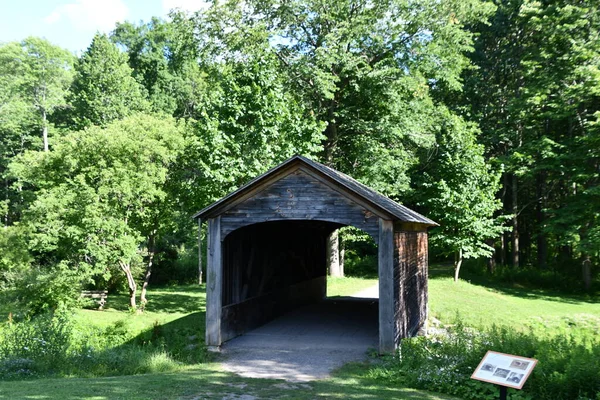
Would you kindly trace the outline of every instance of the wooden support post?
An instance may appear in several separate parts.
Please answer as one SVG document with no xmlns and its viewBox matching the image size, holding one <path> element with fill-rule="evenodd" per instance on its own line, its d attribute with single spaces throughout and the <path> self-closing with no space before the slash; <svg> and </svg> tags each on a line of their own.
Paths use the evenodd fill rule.
<svg viewBox="0 0 600 400">
<path fill-rule="evenodd" d="M 198 272 L 198 283 L 200 286 L 203 282 L 203 275 L 202 254 L 202 219 L 198 217 Z"/>
<path fill-rule="evenodd" d="M 390 353 L 395 351 L 396 345 L 394 335 L 394 245 L 393 240 L 394 234 L 392 221 L 380 219 L 379 224 L 378 257 L 379 291 L 379 353 Z"/>
<path fill-rule="evenodd" d="M 208 220 L 207 271 L 206 302 L 206 344 L 209 348 L 217 349 L 221 344 L 221 324 L 222 302 L 222 257 L 220 216 Z"/>
</svg>

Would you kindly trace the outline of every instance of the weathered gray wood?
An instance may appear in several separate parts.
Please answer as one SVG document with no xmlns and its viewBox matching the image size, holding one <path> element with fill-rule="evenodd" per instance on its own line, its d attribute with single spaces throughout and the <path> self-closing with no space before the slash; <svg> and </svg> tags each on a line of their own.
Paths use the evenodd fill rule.
<svg viewBox="0 0 600 400">
<path fill-rule="evenodd" d="M 216 217 L 208 220 L 207 270 L 206 305 L 206 342 L 207 346 L 219 346 L 222 344 L 221 335 L 222 294 L 222 255 L 221 224 L 220 217 Z"/>
<path fill-rule="evenodd" d="M 395 351 L 396 347 L 395 333 L 394 306 L 394 242 L 393 221 L 380 219 L 379 224 L 378 259 L 379 281 L 379 353 L 389 353 Z"/>
<path fill-rule="evenodd" d="M 342 225 L 350 225 L 363 230 L 368 233 L 376 240 L 379 233 L 378 216 L 371 210 L 333 189 L 326 183 L 307 173 L 303 169 L 298 169 L 289 175 L 281 178 L 267 187 L 233 206 L 222 214 L 221 223 L 223 238 L 231 232 L 244 226 L 268 221 L 289 220 L 317 220 L 333 222 Z"/>
<path fill-rule="evenodd" d="M 202 254 L 202 219 L 198 217 L 198 283 L 200 286 L 203 282 L 203 275 Z"/>
<path fill-rule="evenodd" d="M 108 295 L 108 291 L 106 290 L 83 290 L 85 291 L 81 291 L 81 297 L 84 298 L 90 298 L 96 301 L 98 305 L 99 305 L 98 310 L 103 310 L 104 305 L 106 304 L 106 300 Z"/>
<path fill-rule="evenodd" d="M 326 296 L 326 277 L 322 276 L 291 285 L 281 287 L 274 291 L 233 304 L 222 307 L 222 326 L 221 330 L 222 340 L 224 342 L 258 327 L 287 312 L 296 308 L 321 301 Z"/>
</svg>

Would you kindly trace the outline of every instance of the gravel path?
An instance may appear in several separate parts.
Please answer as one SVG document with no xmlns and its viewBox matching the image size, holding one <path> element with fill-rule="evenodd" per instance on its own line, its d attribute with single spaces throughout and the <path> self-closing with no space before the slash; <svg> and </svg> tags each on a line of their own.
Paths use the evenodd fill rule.
<svg viewBox="0 0 600 400">
<path fill-rule="evenodd" d="M 357 298 L 328 299 L 320 303 L 295 310 L 253 331 L 225 343 L 221 351 L 224 359 L 222 365 L 224 369 L 244 377 L 282 379 L 292 382 L 303 382 L 327 378 L 332 370 L 348 362 L 365 359 L 368 350 L 377 348 L 378 341 L 378 309 L 372 287 L 369 292 L 364 291 L 356 294 Z"/>
</svg>

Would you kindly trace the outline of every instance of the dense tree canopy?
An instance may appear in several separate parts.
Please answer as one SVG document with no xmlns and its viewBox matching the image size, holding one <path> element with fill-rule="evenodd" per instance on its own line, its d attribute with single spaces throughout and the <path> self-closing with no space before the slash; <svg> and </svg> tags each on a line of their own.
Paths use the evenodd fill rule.
<svg viewBox="0 0 600 400">
<path fill-rule="evenodd" d="M 97 34 L 80 59 L 38 37 L 0 45 L 0 210 L 4 229 L 0 231 L 0 283 L 46 282 L 71 296 L 84 284 L 100 287 L 124 285 L 129 289 L 133 308 L 138 284 L 145 288 L 154 270 L 164 280 L 166 275 L 193 278 L 196 261 L 196 231 L 190 215 L 293 154 L 305 154 L 343 171 L 394 199 L 412 206 L 440 223 L 431 233 L 431 253 L 434 260 L 455 256 L 457 278 L 462 258 L 489 258 L 514 267 L 549 269 L 589 288 L 597 276 L 600 257 L 600 63 L 600 11 L 596 4 L 570 0 L 534 1 L 337 0 L 247 1 L 214 2 L 207 10 L 191 14 L 172 12 L 167 19 L 153 18 L 146 23 L 119 22 L 110 36 Z"/>
</svg>

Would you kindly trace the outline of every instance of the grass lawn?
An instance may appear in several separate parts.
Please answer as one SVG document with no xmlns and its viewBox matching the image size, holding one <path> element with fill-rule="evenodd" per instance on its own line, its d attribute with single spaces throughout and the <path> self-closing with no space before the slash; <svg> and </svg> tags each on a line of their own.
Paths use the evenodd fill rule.
<svg viewBox="0 0 600 400">
<path fill-rule="evenodd" d="M 280 398 L 291 399 L 452 399 L 447 396 L 409 389 L 369 378 L 370 364 L 350 363 L 334 373 L 331 379 L 304 384 L 286 383 L 282 381 L 244 378 L 221 371 L 216 360 L 211 361 L 201 364 L 182 364 L 176 372 L 97 378 L 66 378 L 0 382 L 0 399 L 214 399 L 243 400 Z M 433 266 L 429 287 L 431 315 L 450 324 L 458 312 L 465 322 L 475 325 L 503 324 L 518 329 L 530 327 L 541 334 L 567 332 L 580 332 L 584 335 L 600 335 L 600 299 L 592 297 L 563 296 L 541 291 L 534 291 L 516 287 L 488 287 L 464 281 L 454 283 L 447 268 Z M 149 293 L 149 302 L 144 314 L 132 314 L 127 311 L 127 298 L 123 295 L 109 295 L 106 311 L 81 310 L 75 315 L 80 324 L 107 326 L 117 323 L 125 323 L 128 331 L 134 334 L 157 327 L 175 332 L 184 328 L 196 332 L 201 342 L 204 330 L 205 292 L 204 286 L 191 285 L 171 288 L 152 288 Z M 328 296 L 343 296 L 352 294 L 376 284 L 376 279 L 337 278 L 328 280 Z"/>
<path fill-rule="evenodd" d="M 365 368 L 358 365 L 350 365 L 344 368 L 332 379 L 307 383 L 288 383 L 276 380 L 242 378 L 219 370 L 216 364 L 210 363 L 183 369 L 173 373 L 153 374 L 99 378 L 70 378 L 7 382 L 0 383 L 0 399 L 60 399 L 64 400 L 77 399 L 101 400 L 108 399 L 216 399 L 239 400 L 268 399 L 381 399 L 449 400 L 454 398 L 416 390 L 382 385 L 361 376 Z"/>
<path fill-rule="evenodd" d="M 200 364 L 183 365 L 175 372 L 96 378 L 56 378 L 0 382 L 0 399 L 175 399 L 242 399 L 246 400 L 282 398 L 289 399 L 399 399 L 432 400 L 454 399 L 453 397 L 400 387 L 394 384 L 387 385 L 365 376 L 370 367 L 369 363 L 351 363 L 336 371 L 331 379 L 303 384 L 271 380 L 243 378 L 221 370 L 216 359 L 212 356 L 213 361 Z M 165 330 L 170 329 L 174 332 L 183 327 L 196 329 L 201 338 L 204 332 L 205 286 L 190 285 L 171 288 L 153 288 L 148 293 L 149 302 L 143 314 L 130 314 L 127 309 L 128 300 L 126 295 L 110 295 L 105 311 L 79 310 L 76 315 L 77 322 L 87 325 L 105 326 L 123 323 L 132 336 L 157 326 Z M 353 278 L 336 278 L 328 281 L 328 296 L 347 296 L 374 285 L 378 281 Z"/>
<path fill-rule="evenodd" d="M 378 284 L 378 279 L 367 279 L 352 277 L 337 278 L 329 277 L 327 283 L 327 297 L 342 296 L 349 296 Z"/>
<path fill-rule="evenodd" d="M 145 312 L 138 314 L 132 314 L 128 312 L 128 296 L 124 294 L 109 294 L 105 310 L 100 312 L 96 310 L 79 310 L 76 316 L 77 320 L 83 324 L 104 326 L 120 322 L 124 323 L 129 331 L 136 333 L 156 325 L 164 326 L 171 323 L 175 324 L 180 320 L 186 318 L 186 324 L 198 327 L 203 330 L 205 322 L 204 316 L 205 310 L 205 286 L 191 285 L 184 285 L 170 288 L 149 289 L 148 300 Z"/>
<path fill-rule="evenodd" d="M 463 280 L 455 283 L 451 277 L 452 271 L 445 267 L 433 266 L 429 286 L 430 314 L 445 323 L 451 323 L 458 314 L 465 323 L 474 326 L 490 326 L 494 324 L 508 326 L 514 329 L 531 329 L 544 335 L 570 333 L 580 336 L 600 336 L 600 297 L 565 295 L 548 291 L 530 289 L 517 286 L 482 285 Z"/>
</svg>

